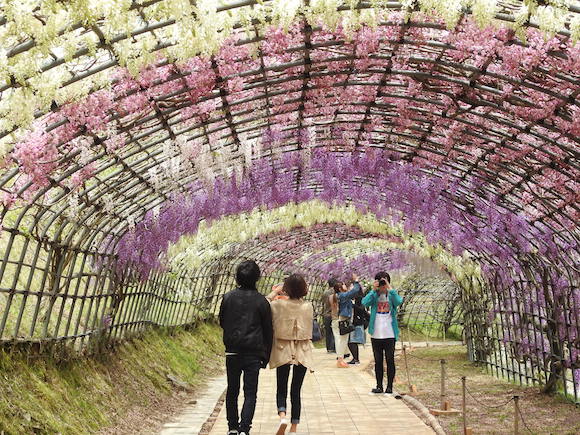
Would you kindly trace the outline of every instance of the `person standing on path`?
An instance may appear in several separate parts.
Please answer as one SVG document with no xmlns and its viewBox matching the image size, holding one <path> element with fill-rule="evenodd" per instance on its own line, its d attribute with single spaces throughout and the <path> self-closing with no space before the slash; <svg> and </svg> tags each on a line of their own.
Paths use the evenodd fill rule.
<svg viewBox="0 0 580 435">
<path fill-rule="evenodd" d="M 270 305 L 264 296 L 257 291 L 256 284 L 261 274 L 259 267 L 254 261 L 243 261 L 236 269 L 236 280 L 239 287 L 225 294 L 220 307 L 219 316 L 220 325 L 223 329 L 223 341 L 225 346 L 226 356 L 227 389 L 226 398 L 226 410 L 229 431 L 227 435 L 249 435 L 255 410 L 258 385 L 259 369 L 265 367 L 270 358 L 273 334 L 272 318 Z M 244 401 L 240 417 L 238 413 L 238 399 L 240 387 L 240 378 L 243 374 Z"/>
<path fill-rule="evenodd" d="M 383 355 L 387 365 L 387 386 L 384 392 L 391 395 L 393 391 L 393 383 L 396 371 L 394 357 L 395 343 L 398 338 L 399 332 L 397 317 L 397 307 L 402 304 L 403 298 L 390 286 L 390 275 L 386 272 L 380 272 L 376 274 L 373 289 L 362 300 L 363 305 L 371 308 L 370 320 L 368 330 L 371 335 L 371 340 L 375 363 L 375 371 L 377 386 L 371 391 L 374 393 L 383 393 L 383 380 L 384 376 L 383 361 Z"/>
<path fill-rule="evenodd" d="M 350 333 L 348 343 L 348 348 L 352 356 L 352 360 L 347 363 L 350 365 L 360 365 L 359 354 L 359 344 L 365 345 L 366 341 L 366 333 L 365 331 L 368 327 L 370 315 L 362 304 L 363 293 L 361 292 L 354 298 L 352 323 L 355 328 L 353 332 Z"/>
<path fill-rule="evenodd" d="M 340 334 L 339 322 L 344 321 L 350 322 L 352 317 L 353 309 L 352 299 L 361 292 L 361 287 L 358 281 L 358 277 L 353 274 L 353 285 L 349 291 L 343 282 L 337 282 L 334 287 L 335 293 L 329 297 L 331 304 L 333 313 L 332 328 L 334 333 L 336 346 L 337 358 L 337 368 L 349 368 L 348 364 L 344 362 L 344 358 L 349 338 L 349 333 L 344 334 Z"/>
<path fill-rule="evenodd" d="M 288 380 L 292 368 L 292 377 L 290 394 L 291 404 L 291 426 L 289 434 L 296 434 L 297 427 L 300 422 L 301 408 L 301 388 L 308 368 L 312 371 L 312 334 L 314 315 L 312 303 L 303 299 L 308 292 L 306 281 L 301 275 L 294 274 L 286 278 L 282 289 L 276 287 L 266 298 L 271 301 L 271 306 L 274 329 L 274 341 L 269 364 L 271 369 L 276 369 L 277 386 L 276 399 L 280 422 L 276 435 L 283 435 L 288 424 L 286 417 L 287 411 Z M 275 298 L 283 291 L 290 299 L 284 300 Z"/>
<path fill-rule="evenodd" d="M 332 277 L 328 281 L 329 288 L 323 293 L 322 299 L 323 311 L 322 313 L 324 322 L 323 322 L 326 344 L 326 348 L 328 353 L 336 353 L 334 334 L 332 330 L 332 309 L 330 301 L 330 296 L 334 295 L 334 287 L 337 282 L 336 278 Z"/>
</svg>

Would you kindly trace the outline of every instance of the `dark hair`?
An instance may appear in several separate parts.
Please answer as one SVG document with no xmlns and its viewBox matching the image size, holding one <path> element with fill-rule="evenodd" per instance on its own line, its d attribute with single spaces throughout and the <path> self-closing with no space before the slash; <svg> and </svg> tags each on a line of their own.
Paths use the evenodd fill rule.
<svg viewBox="0 0 580 435">
<path fill-rule="evenodd" d="M 329 287 L 334 288 L 335 284 L 339 281 L 334 277 L 330 277 L 327 282 Z"/>
<path fill-rule="evenodd" d="M 245 288 L 256 288 L 256 283 L 260 278 L 261 274 L 259 266 L 255 262 L 251 260 L 246 260 L 239 264 L 236 271 L 236 280 L 239 286 Z"/>
<path fill-rule="evenodd" d="M 387 272 L 381 271 L 383 272 L 378 272 L 375 276 L 375 280 L 379 280 L 386 279 L 386 280 L 389 284 L 391 281 L 390 276 Z"/>
<path fill-rule="evenodd" d="M 335 293 L 339 293 L 341 291 L 343 284 L 343 283 L 337 280 L 335 280 L 335 282 L 333 286 Z"/>
<path fill-rule="evenodd" d="M 292 274 L 284 280 L 283 291 L 288 295 L 290 299 L 298 299 L 305 296 L 307 293 L 307 284 L 305 280 L 302 275 L 296 274 Z"/>
</svg>

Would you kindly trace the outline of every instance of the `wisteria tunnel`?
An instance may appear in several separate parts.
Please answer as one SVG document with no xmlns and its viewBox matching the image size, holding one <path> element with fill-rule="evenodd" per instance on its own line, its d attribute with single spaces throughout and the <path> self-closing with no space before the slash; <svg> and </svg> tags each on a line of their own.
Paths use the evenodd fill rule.
<svg viewBox="0 0 580 435">
<path fill-rule="evenodd" d="M 364 278 L 384 269 L 407 276 L 400 289 L 406 300 L 399 314 L 402 324 L 457 334 L 467 342 L 470 360 L 484 363 L 495 375 L 561 393 L 577 403 L 580 399 L 579 180 L 580 74 L 580 2 L 573 0 L 219 0 L 72 0 L 1 1 L 0 12 L 0 335 L 3 345 L 65 343 L 80 349 L 103 339 L 119 339 L 154 325 L 186 325 L 215 315 L 222 295 L 234 286 L 233 271 L 241 259 L 254 258 L 265 273 L 259 286 L 265 291 L 291 271 L 303 271 L 312 286 L 309 297 L 318 304 L 329 275 L 343 276 L 355 270 Z"/>
</svg>

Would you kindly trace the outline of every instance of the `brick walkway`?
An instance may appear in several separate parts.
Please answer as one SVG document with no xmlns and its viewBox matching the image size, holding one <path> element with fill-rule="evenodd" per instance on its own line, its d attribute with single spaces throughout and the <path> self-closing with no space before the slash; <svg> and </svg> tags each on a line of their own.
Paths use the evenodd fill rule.
<svg viewBox="0 0 580 435">
<path fill-rule="evenodd" d="M 297 427 L 300 434 L 321 435 L 360 435 L 409 434 L 418 435 L 435 433 L 427 426 L 401 401 L 389 396 L 369 394 L 375 380 L 364 371 L 364 367 L 372 358 L 370 345 L 363 349 L 361 346 L 361 358 L 363 364 L 345 369 L 339 369 L 335 367 L 334 355 L 328 355 L 325 350 L 317 349 L 314 353 L 317 371 L 306 375 L 302 392 L 302 423 Z M 277 429 L 278 419 L 275 402 L 275 370 L 266 369 L 261 371 L 256 412 L 253 422 L 252 435 L 273 435 Z M 224 405 L 210 435 L 224 435 L 228 432 Z M 242 401 L 240 397 L 240 409 Z"/>
</svg>

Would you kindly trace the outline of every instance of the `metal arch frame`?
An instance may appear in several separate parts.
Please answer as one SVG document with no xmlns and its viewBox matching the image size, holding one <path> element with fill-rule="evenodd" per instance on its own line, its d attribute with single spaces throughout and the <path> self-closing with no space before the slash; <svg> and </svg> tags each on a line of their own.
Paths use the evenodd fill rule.
<svg viewBox="0 0 580 435">
<path fill-rule="evenodd" d="M 197 127 L 191 127 L 191 129 L 192 129 Z M 402 96 L 400 97 L 404 98 L 406 97 Z M 220 122 L 218 121 L 217 121 L 215 122 Z M 544 137 L 543 139 L 545 139 Z"/>
<path fill-rule="evenodd" d="M 153 119 L 156 117 L 152 117 L 149 119 Z M 187 92 L 187 89 L 185 89 L 185 92 Z M 543 139 L 546 140 L 545 136 Z M 529 134 L 535 134 L 533 133 L 529 132 L 531 133 Z M 291 77 L 290 79 L 292 79 Z"/>
<path fill-rule="evenodd" d="M 186 277 L 181 272 L 175 277 L 155 271 L 146 282 L 135 282 L 126 270 L 125 275 L 117 276 L 114 271 L 115 255 L 109 254 L 126 230 L 127 223 L 124 216 L 142 208 L 142 216 L 155 205 L 168 200 L 167 189 L 154 189 L 143 174 L 149 167 L 161 164 L 162 159 L 154 159 L 162 153 L 156 146 L 163 141 L 155 135 L 162 132 L 170 138 L 176 135 L 173 128 L 182 126 L 182 121 L 174 119 L 188 103 L 162 110 L 156 103 L 165 99 L 186 94 L 189 90 L 186 85 L 181 91 L 154 99 L 151 103 L 156 106 L 155 115 L 149 113 L 142 119 L 137 119 L 121 130 L 129 135 L 128 150 L 105 160 L 94 179 L 106 184 L 107 189 L 102 189 L 97 183 L 82 189 L 79 196 L 90 199 L 81 206 L 79 219 L 73 222 L 65 218 L 65 209 L 60 202 L 69 192 L 59 183 L 81 168 L 76 164 L 71 166 L 46 189 L 35 195 L 34 202 L 19 212 L 15 228 L 9 228 L 9 247 L 0 263 L 0 293 L 8 295 L 8 304 L 0 319 L 0 341 L 3 337 L 12 302 L 17 297 L 36 298 L 33 317 L 28 338 L 45 341 L 65 339 L 80 340 L 80 345 L 86 340 L 108 334 L 119 338 L 132 330 L 153 324 L 173 325 L 194 320 L 197 316 L 215 313 L 215 302 L 226 282 L 223 278 L 223 258 L 207 264 L 205 270 L 212 272 L 209 284 L 214 290 L 204 298 L 182 302 L 176 296 L 179 291 L 196 277 Z M 287 92 L 268 89 L 291 81 L 301 81 L 299 119 L 304 119 L 304 102 L 305 88 L 312 77 L 324 76 L 326 72 L 314 71 L 307 60 L 308 52 L 319 47 L 305 40 L 304 46 L 294 48 L 298 52 L 306 53 L 301 61 L 266 68 L 261 55 L 261 66 L 255 71 L 245 71 L 244 76 L 257 78 L 244 89 L 263 89 L 264 93 L 251 98 L 230 101 L 220 88 L 206 99 L 221 98 L 223 115 L 181 130 L 178 134 L 186 134 L 196 129 L 204 130 L 198 137 L 203 138 L 210 145 L 210 133 L 230 130 L 226 147 L 235 144 L 239 126 L 251 124 L 244 132 L 256 133 L 262 125 L 252 126 L 257 121 L 271 122 L 269 98 Z M 502 144 L 523 143 L 518 135 L 529 134 L 543 141 L 557 146 L 567 153 L 571 169 L 578 169 L 577 161 L 578 153 L 573 147 L 579 140 L 544 122 L 512 122 L 508 115 L 510 111 L 493 103 L 485 104 L 495 112 L 491 113 L 466 112 L 467 116 L 456 117 L 458 121 L 482 130 L 486 119 L 494 122 L 494 127 L 487 138 L 489 142 Z M 470 86 L 485 94 L 497 94 L 500 90 L 477 81 L 482 77 L 487 77 L 544 93 L 567 103 L 578 105 L 579 86 L 568 98 L 537 86 L 525 79 L 518 81 L 488 72 L 486 68 L 476 68 L 442 59 L 435 60 L 409 54 L 405 59 L 412 62 L 431 64 L 455 69 L 442 75 L 428 74 L 421 71 L 395 70 L 390 73 Z M 568 371 L 560 375 L 554 368 L 537 366 L 529 376 L 527 367 L 517 366 L 500 354 L 499 360 L 491 356 L 479 358 L 497 371 L 535 382 L 541 372 L 564 377 L 565 394 L 578 400 L 578 392 L 575 384 L 572 392 L 566 390 Z M 434 177 L 449 173 L 455 177 L 460 174 L 462 191 L 470 201 L 482 192 L 466 192 L 467 177 L 479 177 L 491 183 L 488 192 L 498 185 L 477 162 L 454 160 L 434 172 Z M 366 108 L 359 126 L 361 130 L 368 114 L 378 114 L 388 121 L 390 105 L 377 100 L 390 97 L 407 99 L 420 104 L 422 99 L 383 91 L 389 84 L 381 80 L 377 83 L 370 80 L 347 80 L 334 86 L 366 85 L 378 87 L 372 110 L 365 102 L 360 105 Z M 413 107 L 415 125 L 411 130 L 421 134 L 421 147 L 426 144 L 435 148 L 422 151 L 438 152 L 440 134 L 432 134 L 438 118 L 434 121 L 423 118 L 425 107 Z M 73 76 L 68 82 L 73 83 L 114 67 L 118 64 L 112 45 L 131 36 L 119 35 L 108 43 L 101 37 L 97 50 L 107 50 L 112 59 Z M 517 211 L 520 194 L 516 191 L 524 179 L 517 167 L 504 167 L 507 185 L 512 189 L 502 206 Z M 526 272 L 530 274 L 533 266 L 540 271 L 552 266 L 565 268 L 564 272 L 571 276 L 578 271 L 574 258 L 561 258 L 561 264 L 548 264 L 548 260 L 528 255 Z M 117 213 L 104 214 L 99 211 L 100 199 L 110 191 L 126 197 L 121 208 Z M 265 100 L 264 114 L 255 118 L 236 118 L 251 113 L 247 108 L 234 113 L 236 107 L 244 103 Z M 408 140 L 410 134 L 387 131 L 393 124 L 385 121 L 378 130 L 373 130 L 382 139 L 391 135 Z M 303 73 L 291 76 L 268 79 L 267 70 L 277 71 L 281 76 L 289 67 L 303 65 Z M 116 310 L 123 319 L 112 329 L 102 326 L 109 310 Z M 171 21 L 150 24 L 138 30 L 139 34 L 146 34 L 170 25 Z M 44 206 L 38 199 L 51 190 L 58 192 L 53 204 Z M 472 253 L 474 259 L 480 259 L 489 264 L 498 264 L 497 260 L 485 252 Z M 439 56 L 451 46 L 434 41 L 422 42 L 427 48 L 439 48 Z M 11 52 L 11 56 L 23 53 L 34 45 L 34 41 L 25 41 Z M 499 341 L 501 331 L 493 324 L 483 337 Z M 14 336 L 23 323 L 23 312 L 27 303 L 25 298 L 20 304 Z M 529 279 L 518 283 L 521 287 L 537 293 L 539 284 Z M 471 210 L 463 203 L 450 197 L 450 204 L 470 216 Z M 560 134 L 568 139 L 572 145 L 566 147 L 549 137 L 550 133 Z M 576 86 L 580 84 L 578 77 L 554 75 L 553 80 L 564 80 Z M 248 0 L 225 6 L 223 10 L 256 4 L 255 0 Z M 3 280 L 8 268 L 16 265 L 16 274 L 7 285 Z M 557 237 L 578 239 L 577 231 L 573 228 L 562 232 Z M 0 179 L 0 186 L 5 186 L 11 182 L 17 172 L 13 171 Z M 31 291 L 33 276 L 42 276 L 40 291 Z M 42 325 L 36 321 L 45 300 L 49 302 Z M 560 224 L 570 216 L 556 210 L 552 218 Z M 197 180 L 194 173 L 176 186 L 183 191 L 188 183 Z M 436 24 L 411 22 L 409 26 L 422 26 L 442 30 L 442 26 Z M 65 63 L 63 59 L 58 59 L 42 68 L 47 71 Z M 251 44 L 261 40 L 256 30 L 255 38 L 240 41 L 240 44 Z M 82 48 L 74 54 L 73 59 L 81 59 L 89 52 Z M 20 273 L 24 276 L 29 269 L 28 281 L 23 285 L 17 284 Z M 506 319 L 506 313 L 500 312 L 502 327 L 512 326 Z M 563 352 L 552 349 L 551 356 L 563 361 Z M 416 144 L 398 141 L 397 146 L 413 149 Z M 402 47 L 407 48 L 418 42 L 403 38 Z M 501 296 L 491 281 L 489 285 L 497 301 Z M 299 150 L 299 143 L 288 143 L 287 151 Z M 142 14 L 142 8 L 158 2 L 154 0 L 143 5 L 133 4 Z M 578 317 L 563 326 L 578 328 Z M 389 2 L 388 9 L 401 9 L 399 2 Z M 521 307 L 508 307 L 507 315 L 521 311 Z M 132 128 L 147 127 L 139 134 L 131 136 Z M 20 253 L 15 247 L 16 239 L 24 241 Z M 525 97 L 515 97 L 517 103 L 530 104 Z M 468 132 L 473 137 L 486 137 L 484 132 Z M 27 218 L 31 220 L 27 230 L 21 231 L 19 226 L 26 223 Z M 156 51 L 168 47 L 169 43 L 159 42 Z M 331 57 L 314 63 L 314 67 L 324 65 Z M 92 160 L 100 161 L 106 154 L 101 151 Z M 370 8 L 369 3 L 360 2 L 356 8 Z M 498 14 L 498 19 L 511 20 L 508 14 Z M 335 118 L 324 125 L 334 125 L 342 121 Z M 366 72 L 380 74 L 386 72 L 378 68 Z M 282 263 L 288 260 L 287 254 L 277 258 Z M 484 170 L 484 175 L 472 173 L 475 169 Z M 196 282 L 196 288 L 203 288 L 204 281 Z M 569 120 L 560 109 L 557 116 Z M 99 241 L 108 243 L 103 249 L 99 249 Z M 443 91 L 433 90 L 434 95 L 445 95 Z M 112 116 L 110 121 L 119 123 L 121 119 Z M 179 80 L 183 74 L 176 74 L 171 80 Z M 78 317 L 73 319 L 76 300 Z M 207 313 L 199 311 L 204 305 L 209 308 Z M 72 161 L 77 155 L 72 154 L 65 157 Z M 137 159 L 129 165 L 124 159 Z M 56 324 L 51 323 L 51 314 L 56 318 Z M 547 166 L 539 160 L 540 170 Z M 39 226 L 41 219 L 45 221 L 46 227 Z M 25 259 L 33 251 L 32 261 Z M 361 183 L 370 183 L 368 179 L 361 178 Z M 86 264 L 96 261 L 93 269 Z M 72 301 L 72 307 L 65 305 L 65 301 Z M 316 189 L 316 185 L 312 183 L 306 187 Z M 540 65 L 537 72 L 546 73 Z M 98 29 L 89 29 L 98 36 Z M 342 71 L 352 74 L 352 68 Z M 443 106 L 438 102 L 430 102 L 436 106 Z M 93 136 L 97 144 L 102 140 Z M 554 321 L 546 314 L 545 320 Z M 13 82 L 9 88 L 19 86 Z M 29 235 L 27 231 L 40 231 Z M 478 78 L 472 84 L 474 74 Z M 2 86 L 0 92 L 9 89 Z M 125 308 L 124 301 L 131 304 Z M 580 9 L 571 11 L 580 14 Z M 0 138 L 9 133 L 0 133 Z M 79 23 L 74 29 L 83 27 Z M 63 288 L 59 280 L 65 281 Z M 540 225 L 547 225 L 543 219 Z M 68 318 L 63 317 L 64 309 Z"/>
</svg>

